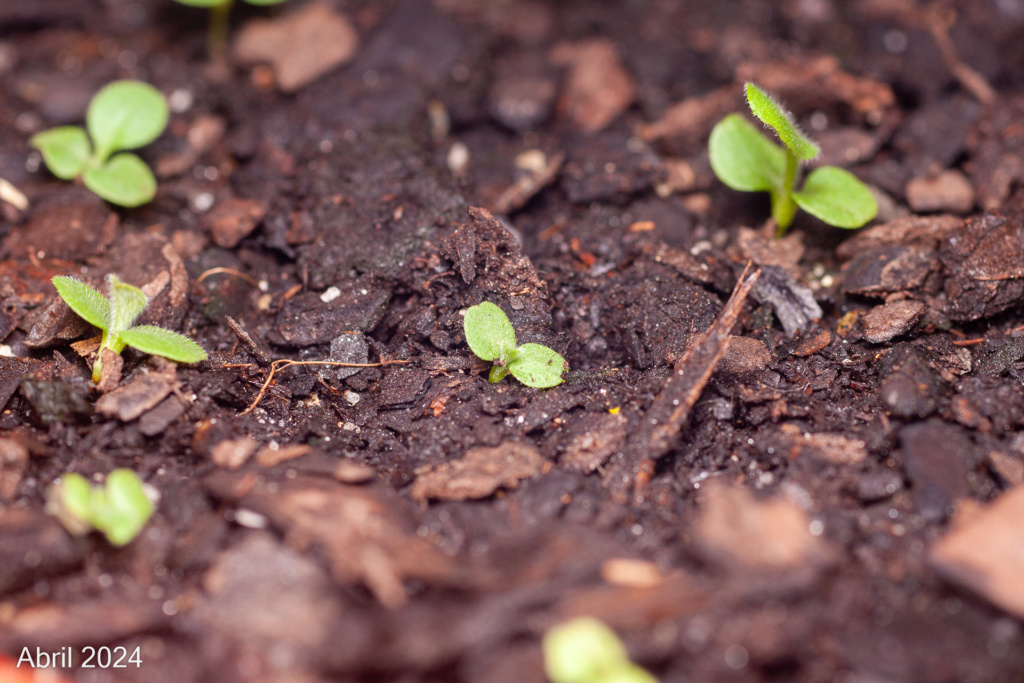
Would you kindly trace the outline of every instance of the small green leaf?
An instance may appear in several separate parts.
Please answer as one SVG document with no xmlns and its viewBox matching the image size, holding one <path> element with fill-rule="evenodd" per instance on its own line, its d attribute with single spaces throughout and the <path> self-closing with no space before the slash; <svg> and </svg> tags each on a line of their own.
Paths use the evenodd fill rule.
<svg viewBox="0 0 1024 683">
<path fill-rule="evenodd" d="M 117 469 L 109 474 L 104 488 L 95 490 L 92 497 L 92 518 L 94 526 L 106 535 L 110 543 L 116 546 L 122 546 L 132 541 L 138 534 L 148 521 L 154 510 L 153 504 L 146 495 L 142 482 L 133 471 L 125 469 Z"/>
<path fill-rule="evenodd" d="M 659 683 L 657 678 L 641 667 L 631 662 L 628 663 L 613 670 L 600 679 L 600 683 Z"/>
<path fill-rule="evenodd" d="M 848 171 L 832 166 L 825 166 L 816 169 L 809 174 L 800 191 L 793 192 L 792 197 L 799 207 L 828 224 L 842 228 L 858 228 L 870 221 L 877 215 L 878 207 L 875 199 L 868 187 Z"/>
<path fill-rule="evenodd" d="M 115 156 L 103 166 L 85 169 L 83 176 L 84 183 L 90 190 L 102 198 L 114 204 L 130 208 L 140 206 L 152 200 L 156 193 L 157 183 L 150 169 L 139 157 L 129 153 L 123 153 Z"/>
<path fill-rule="evenodd" d="M 605 675 L 630 664 L 627 651 L 614 631 L 599 620 L 592 617 L 580 617 L 547 630 L 542 641 L 545 672 L 552 683 L 592 683 L 605 680 Z"/>
<path fill-rule="evenodd" d="M 121 80 L 108 84 L 97 93 L 90 103 L 86 116 L 87 128 L 95 146 L 97 162 L 104 163 L 113 152 L 138 148 L 155 140 L 165 129 L 169 115 L 166 102 L 162 94 L 154 87 L 144 82 L 128 80 Z"/>
<path fill-rule="evenodd" d="M 118 337 L 123 337 L 123 333 L 131 327 L 137 317 L 146 307 L 149 301 L 147 296 L 138 288 L 123 282 L 116 275 L 112 274 L 107 277 L 110 306 L 110 326 L 108 330 L 109 335 L 112 340 L 111 345 L 115 344 Z M 114 349 L 120 351 L 119 347 Z"/>
<path fill-rule="evenodd" d="M 91 518 L 91 504 L 92 488 L 90 484 L 82 475 L 72 473 L 62 475 L 59 481 L 49 488 L 47 494 L 46 511 L 57 519 L 72 535 L 83 535 L 89 532 L 92 527 Z"/>
<path fill-rule="evenodd" d="M 180 363 L 195 363 L 207 359 L 207 354 L 203 348 L 187 336 L 155 326 L 143 325 L 126 330 L 121 335 L 121 339 L 128 345 L 144 353 L 161 356 Z"/>
<path fill-rule="evenodd" d="M 488 377 L 489 382 L 494 383 L 500 382 L 508 375 L 508 367 L 505 365 L 495 365 L 491 367 Z"/>
<path fill-rule="evenodd" d="M 742 117 L 736 114 L 729 114 L 713 128 L 709 141 L 709 157 L 712 168 L 717 177 L 730 188 L 741 191 L 774 191 L 782 187 L 785 170 L 785 151 L 769 140 Z"/>
<path fill-rule="evenodd" d="M 515 332 L 507 316 L 497 305 L 489 302 L 483 302 L 467 309 L 464 321 L 464 329 L 467 342 L 474 354 L 483 360 L 493 361 L 501 358 L 516 346 Z"/>
<path fill-rule="evenodd" d="M 814 159 L 820 153 L 820 148 L 801 131 L 793 115 L 784 107 L 756 85 L 748 82 L 746 86 L 746 94 L 749 106 L 756 117 L 776 132 L 782 142 L 799 158 L 805 160 Z"/>
<path fill-rule="evenodd" d="M 110 312 L 110 302 L 98 290 L 76 279 L 66 276 L 55 276 L 51 280 L 60 296 L 75 313 L 92 325 L 105 331 L 109 328 Z"/>
<path fill-rule="evenodd" d="M 64 180 L 71 180 L 79 176 L 91 157 L 91 148 L 85 131 L 77 126 L 63 126 L 38 133 L 30 139 L 30 144 L 42 153 L 44 162 L 53 175 Z"/>
<path fill-rule="evenodd" d="M 528 386 L 536 388 L 547 388 L 555 386 L 562 382 L 562 374 L 566 367 L 565 359 L 553 350 L 543 345 L 529 343 L 518 347 L 514 356 L 507 365 L 508 371 L 521 382 Z"/>
</svg>

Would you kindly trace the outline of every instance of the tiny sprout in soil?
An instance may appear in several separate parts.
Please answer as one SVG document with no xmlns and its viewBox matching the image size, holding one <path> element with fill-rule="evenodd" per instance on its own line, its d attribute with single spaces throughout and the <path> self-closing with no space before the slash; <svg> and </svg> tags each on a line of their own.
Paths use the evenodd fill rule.
<svg viewBox="0 0 1024 683">
<path fill-rule="evenodd" d="M 147 523 L 154 510 L 154 504 L 147 495 L 141 480 L 132 470 L 116 469 L 108 475 L 104 486 L 93 486 L 79 474 L 66 474 L 49 489 L 47 496 L 47 511 L 56 517 L 69 532 L 75 535 L 84 535 L 93 529 L 101 531 L 112 545 L 122 546 L 131 542 Z"/>
<path fill-rule="evenodd" d="M 548 388 L 562 383 L 562 373 L 567 367 L 565 360 L 557 353 L 546 346 L 530 343 L 517 347 L 515 332 L 507 316 L 498 306 L 488 301 L 467 309 L 464 321 L 464 328 L 467 341 L 473 353 L 483 360 L 495 362 L 488 377 L 491 382 L 500 382 L 508 372 L 525 385 L 536 388 Z"/>
<path fill-rule="evenodd" d="M 207 38 L 209 57 L 215 61 L 222 59 L 227 45 L 230 12 L 235 0 L 176 0 L 178 3 L 189 6 L 209 9 L 210 13 Z M 269 6 L 283 3 L 287 0 L 244 0 L 249 4 L 259 6 Z"/>
<path fill-rule="evenodd" d="M 747 102 L 755 116 L 776 133 L 783 146 L 773 143 L 738 114 L 730 114 L 715 126 L 709 140 L 710 163 L 717 177 L 732 189 L 749 192 L 766 191 L 770 193 L 772 213 L 776 226 L 776 237 L 781 237 L 792 222 L 798 207 L 828 224 L 842 228 L 859 228 L 877 215 L 877 204 L 869 189 L 850 172 L 833 166 L 821 166 L 810 172 L 799 191 L 794 189 L 800 163 L 814 159 L 819 153 L 819 147 L 799 129 L 792 114 L 765 92 L 752 83 L 746 83 Z"/>
<path fill-rule="evenodd" d="M 552 628 L 543 637 L 543 648 L 545 672 L 552 683 L 657 683 L 657 679 L 645 670 L 630 661 L 627 651 L 615 632 L 599 620 L 591 617 L 580 617 Z"/>
<path fill-rule="evenodd" d="M 122 151 L 141 147 L 155 140 L 165 129 L 168 118 L 168 109 L 163 95 L 151 85 L 139 81 L 123 80 L 108 84 L 94 96 L 87 110 L 86 123 L 88 134 L 80 126 L 64 126 L 38 133 L 29 143 L 41 151 L 45 164 L 54 175 L 67 181 L 81 176 L 86 187 L 105 200 L 124 207 L 135 207 L 149 202 L 155 195 L 157 183 L 150 169 L 138 156 Z"/>
<path fill-rule="evenodd" d="M 94 382 L 100 382 L 102 351 L 107 348 L 119 354 L 126 345 L 145 353 L 161 356 L 180 363 L 194 363 L 207 359 L 207 354 L 198 344 L 188 337 L 166 329 L 150 325 L 133 326 L 134 321 L 148 305 L 148 298 L 140 289 L 122 282 L 113 274 L 108 276 L 109 295 L 105 296 L 97 290 L 84 283 L 67 276 L 55 276 L 52 281 L 61 297 L 75 313 L 102 331 L 102 338 L 92 375 Z"/>
</svg>

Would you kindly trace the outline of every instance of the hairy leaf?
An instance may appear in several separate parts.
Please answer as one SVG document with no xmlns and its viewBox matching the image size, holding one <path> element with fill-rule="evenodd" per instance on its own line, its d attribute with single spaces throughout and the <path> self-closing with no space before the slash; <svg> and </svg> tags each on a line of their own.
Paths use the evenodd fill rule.
<svg viewBox="0 0 1024 683">
<path fill-rule="evenodd" d="M 504 365 L 495 365 L 491 367 L 488 376 L 489 382 L 494 383 L 500 382 L 508 375 L 508 367 Z"/>
<path fill-rule="evenodd" d="M 792 192 L 793 199 L 799 207 L 828 224 L 842 228 L 858 228 L 870 221 L 877 215 L 878 208 L 876 201 L 867 186 L 848 171 L 832 166 L 825 166 L 816 169 L 809 174 L 800 191 Z"/>
<path fill-rule="evenodd" d="M 562 382 L 562 374 L 566 367 L 565 359 L 553 350 L 543 345 L 529 343 L 521 346 L 517 349 L 514 357 L 508 364 L 508 371 L 522 383 L 528 386 L 536 388 L 547 388 L 555 386 Z"/>
<path fill-rule="evenodd" d="M 51 280 L 60 296 L 75 313 L 92 325 L 105 331 L 109 328 L 110 312 L 110 302 L 98 290 L 76 279 L 66 276 L 55 276 Z"/>
<path fill-rule="evenodd" d="M 56 518 L 72 535 L 84 535 L 89 532 L 92 527 L 91 518 L 91 504 L 92 488 L 89 482 L 82 475 L 75 473 L 69 473 L 61 476 L 60 480 L 48 490 L 47 495 L 46 512 Z"/>
<path fill-rule="evenodd" d="M 207 359 L 207 354 L 201 346 L 187 336 L 159 327 L 148 325 L 142 325 L 124 331 L 121 335 L 121 340 L 130 346 L 142 352 L 161 356 L 180 363 L 194 363 Z"/>
<path fill-rule="evenodd" d="M 163 96 L 155 87 L 140 81 L 123 80 L 113 82 L 100 90 L 90 102 L 86 119 L 87 127 L 96 149 L 96 159 L 103 163 L 113 152 L 137 148 L 152 142 L 163 132 L 168 120 L 168 108 Z"/>
<path fill-rule="evenodd" d="M 146 307 L 149 301 L 147 296 L 138 288 L 123 282 L 112 274 L 107 277 L 110 305 L 110 326 L 108 332 L 115 343 L 117 337 L 123 337 L 123 333 L 131 327 L 137 317 Z"/>
<path fill-rule="evenodd" d="M 71 180 L 79 176 L 91 158 L 91 147 L 85 131 L 77 126 L 64 126 L 38 133 L 30 139 L 30 144 L 42 153 L 44 162 L 53 175 L 64 180 Z"/>
<path fill-rule="evenodd" d="M 730 188 L 741 191 L 775 191 L 783 186 L 786 160 L 784 150 L 769 140 L 742 117 L 736 114 L 729 114 L 713 128 L 709 141 L 709 157 L 712 168 L 717 177 Z"/>
<path fill-rule="evenodd" d="M 112 203 L 129 208 L 140 206 L 152 200 L 156 193 L 157 182 L 148 166 L 136 154 L 122 153 L 113 157 L 103 166 L 86 169 L 83 174 L 83 181 L 90 190 L 102 198 Z"/>
<path fill-rule="evenodd" d="M 579 617 L 552 628 L 544 636 L 542 645 L 544 656 L 545 671 L 549 679 L 555 683 L 586 683 L 605 680 L 609 673 L 629 663 L 628 653 L 616 633 L 598 619 L 591 617 Z"/>
<path fill-rule="evenodd" d="M 105 487 L 95 489 L 92 498 L 92 519 L 94 526 L 105 534 L 112 545 L 119 546 L 125 545 L 133 540 L 148 521 L 154 509 L 153 503 L 147 498 L 142 482 L 132 470 L 119 469 L 113 471 L 108 475 Z"/>
<path fill-rule="evenodd" d="M 483 360 L 492 361 L 500 359 L 516 347 L 515 332 L 507 316 L 497 305 L 488 301 L 468 308 L 464 320 L 464 329 L 467 341 L 473 353 Z"/>
<path fill-rule="evenodd" d="M 776 132 L 780 139 L 798 159 L 808 160 L 814 159 L 820 153 L 820 148 L 801 131 L 793 115 L 777 101 L 754 84 L 747 82 L 746 87 L 746 94 L 749 106 L 756 117 Z"/>
</svg>

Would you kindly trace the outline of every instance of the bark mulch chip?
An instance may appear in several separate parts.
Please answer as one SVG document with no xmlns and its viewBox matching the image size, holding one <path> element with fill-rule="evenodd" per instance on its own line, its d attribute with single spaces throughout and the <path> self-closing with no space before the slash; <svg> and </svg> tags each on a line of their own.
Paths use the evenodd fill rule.
<svg viewBox="0 0 1024 683">
<path fill-rule="evenodd" d="M 588 2 L 584 0 L 296 0 L 278 5 L 234 3 L 226 44 L 208 55 L 206 13 L 166 0 L 93 2 L 0 2 L 0 670 L 25 652 L 75 650 L 62 678 L 82 682 L 544 681 L 543 633 L 572 616 L 595 615 L 620 634 L 632 659 L 662 682 L 886 681 L 948 683 L 1020 680 L 1024 665 L 1021 512 L 1024 460 L 1024 46 L 1018 2 Z M 716 179 L 706 150 L 711 129 L 731 112 L 750 119 L 742 92 L 748 80 L 779 96 L 823 152 L 810 166 L 837 165 L 863 180 L 879 201 L 879 217 L 859 230 L 838 230 L 801 211 L 784 237 L 775 240 L 768 195 L 732 191 Z M 171 115 L 162 136 L 136 152 L 160 182 L 152 203 L 126 210 L 52 175 L 29 140 L 52 127 L 83 124 L 93 93 L 118 77 L 148 81 L 166 97 Z M 193 366 L 108 348 L 100 385 L 89 380 L 101 336 L 56 295 L 51 278 L 67 274 L 99 288 L 110 273 L 143 290 L 151 302 L 137 321 L 190 335 L 210 356 Z M 52 485 L 73 472 L 97 484 L 119 467 L 137 473 L 156 509 L 135 540 L 115 548 L 99 532 L 74 537 L 55 518 Z M 487 377 L 491 366 L 465 344 L 465 310 L 486 300 L 505 311 L 520 343 L 545 344 L 568 360 L 562 383 L 545 391 Z M 141 665 L 117 670 L 83 667 L 85 647 L 138 649 Z"/>
</svg>

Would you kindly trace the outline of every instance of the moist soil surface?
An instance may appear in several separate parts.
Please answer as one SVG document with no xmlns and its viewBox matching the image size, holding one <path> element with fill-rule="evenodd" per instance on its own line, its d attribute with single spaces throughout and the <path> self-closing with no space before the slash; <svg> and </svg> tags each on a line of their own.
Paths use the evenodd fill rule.
<svg viewBox="0 0 1024 683">
<path fill-rule="evenodd" d="M 228 49 L 208 59 L 205 12 L 162 0 L 0 1 L 0 176 L 28 198 L 28 207 L 0 201 L 0 650 L 5 682 L 24 653 L 65 652 L 63 678 L 83 682 L 544 681 L 541 636 L 573 615 L 595 615 L 620 633 L 633 659 L 663 681 L 909 682 L 1024 681 L 1024 436 L 1024 161 L 1024 11 L 1018 2 L 656 1 L 420 0 L 293 2 L 270 8 L 235 6 Z M 750 79 L 779 96 L 823 147 L 821 162 L 849 168 L 876 192 L 880 216 L 861 231 L 837 230 L 801 214 L 783 240 L 772 240 L 767 195 L 732 192 L 712 176 L 705 147 L 711 127 L 727 113 L 745 111 L 741 85 Z M 148 80 L 169 98 L 169 129 L 140 153 L 160 179 L 154 202 L 123 210 L 49 174 L 27 140 L 42 129 L 81 122 L 91 95 L 114 78 Z M 109 272 L 153 297 L 141 321 L 186 332 L 209 352 L 209 361 L 183 367 L 126 350 L 121 375 L 90 382 L 97 333 L 58 300 L 49 278 L 70 273 L 98 287 Z M 159 498 L 154 516 L 133 543 L 115 548 L 97 533 L 73 537 L 46 510 L 47 490 L 66 472 L 99 480 L 116 467 L 133 469 Z M 569 361 L 564 384 L 546 391 L 487 379 L 488 364 L 470 354 L 461 324 L 466 307 L 487 300 L 506 310 L 521 342 L 548 344 Z M 118 669 L 86 654 L 104 646 L 136 657 Z"/>
</svg>

